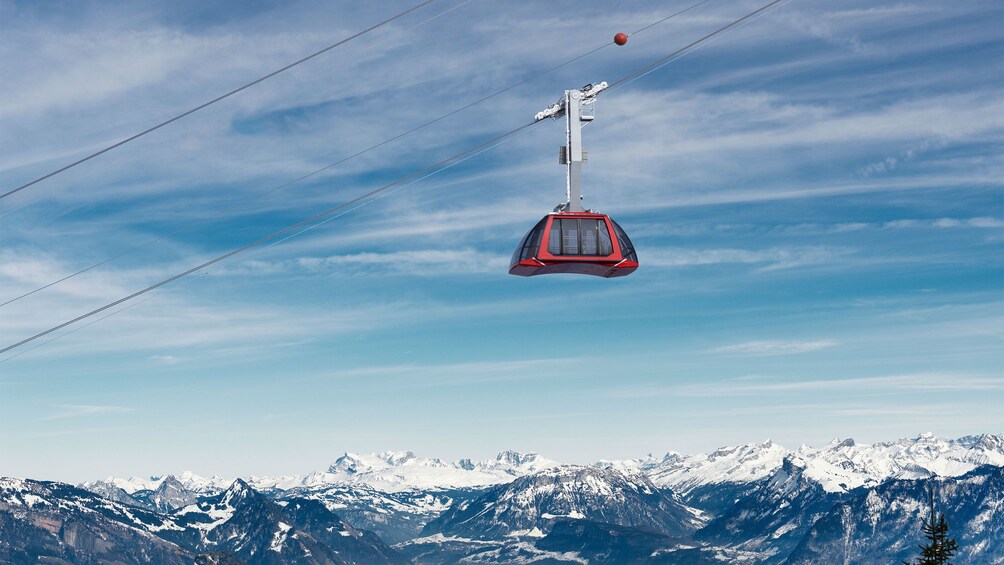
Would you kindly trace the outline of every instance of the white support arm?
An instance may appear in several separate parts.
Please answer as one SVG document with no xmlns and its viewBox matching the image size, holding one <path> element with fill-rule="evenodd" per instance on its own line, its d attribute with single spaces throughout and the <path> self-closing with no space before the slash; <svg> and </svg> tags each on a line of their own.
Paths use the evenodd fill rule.
<svg viewBox="0 0 1004 565">
<path fill-rule="evenodd" d="M 534 117 L 535 122 L 548 118 L 556 119 L 564 115 L 565 103 L 564 99 L 561 100 L 542 111 L 537 113 Z M 608 83 L 604 81 L 594 85 L 593 84 L 587 85 L 580 90 L 583 100 L 594 98 L 602 91 L 608 88 Z"/>
</svg>

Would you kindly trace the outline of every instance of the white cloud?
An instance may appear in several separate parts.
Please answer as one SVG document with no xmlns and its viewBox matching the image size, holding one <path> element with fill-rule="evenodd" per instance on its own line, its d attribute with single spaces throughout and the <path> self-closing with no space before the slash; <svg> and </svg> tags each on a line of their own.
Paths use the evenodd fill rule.
<svg viewBox="0 0 1004 565">
<path fill-rule="evenodd" d="M 728 379 L 698 384 L 683 384 L 676 386 L 649 386 L 629 387 L 604 393 L 618 398 L 642 398 L 662 396 L 726 397 L 765 396 L 783 394 L 842 394 L 852 395 L 873 394 L 880 395 L 914 393 L 939 393 L 952 391 L 974 393 L 1004 391 L 1004 375 L 982 375 L 945 372 L 947 373 L 921 373 L 868 377 L 829 379 L 809 379 L 795 380 L 767 377 Z"/>
<path fill-rule="evenodd" d="M 832 340 L 817 340 L 813 341 L 752 341 L 713 348 L 709 352 L 750 355 L 785 355 L 809 352 L 838 346 L 839 342 Z"/>
<path fill-rule="evenodd" d="M 502 272 L 508 267 L 509 257 L 479 252 L 473 248 L 452 250 L 422 250 L 385 253 L 361 253 L 320 258 L 303 258 L 296 261 L 302 267 L 313 270 L 346 267 L 364 268 L 373 266 L 413 275 L 441 276 L 445 274 L 486 273 L 495 273 Z"/>
<path fill-rule="evenodd" d="M 154 355 L 149 357 L 151 360 L 159 362 L 166 364 L 174 364 L 179 362 L 181 359 L 174 355 Z"/>
<path fill-rule="evenodd" d="M 414 250 L 381 253 L 377 252 L 366 252 L 340 255 L 318 256 L 307 256 L 281 260 L 247 260 L 219 269 L 213 270 L 211 274 L 225 276 L 242 275 L 272 275 L 284 273 L 330 273 L 347 276 L 370 273 L 376 275 L 395 273 L 411 276 L 441 276 L 471 274 L 496 274 L 507 271 L 510 257 L 479 251 L 473 248 L 457 249 L 436 249 Z"/>
<path fill-rule="evenodd" d="M 812 246 L 809 247 L 775 248 L 762 250 L 726 249 L 648 248 L 643 250 L 643 259 L 645 266 L 658 267 L 671 267 L 702 266 L 728 264 L 762 264 L 761 270 L 768 271 L 793 268 L 810 265 L 828 264 L 836 262 L 842 262 L 852 253 L 851 249 L 826 246 Z"/>
<path fill-rule="evenodd" d="M 395 387 L 418 388 L 449 386 L 472 386 L 494 382 L 584 378 L 582 368 L 594 360 L 588 358 L 538 358 L 501 361 L 487 361 L 418 365 L 376 365 L 357 369 L 328 371 L 314 376 L 309 380 L 346 379 L 364 378 L 368 380 L 377 379 L 395 382 Z"/>
<path fill-rule="evenodd" d="M 56 405 L 59 411 L 48 416 L 40 418 L 41 421 L 58 420 L 97 415 L 123 413 L 132 412 L 136 409 L 119 406 L 107 405 Z"/>
<path fill-rule="evenodd" d="M 695 395 L 718 394 L 734 394 L 738 395 L 759 394 L 837 391 L 862 393 L 919 392 L 958 391 L 995 391 L 1004 390 L 1004 376 L 986 376 L 951 373 L 917 373 L 912 374 L 854 378 L 786 381 L 767 379 L 757 383 L 745 383 L 738 385 L 724 383 L 711 387 L 694 387 L 688 392 Z"/>
<path fill-rule="evenodd" d="M 943 217 L 943 218 L 919 220 L 920 219 L 902 219 L 885 222 L 882 227 L 888 229 L 925 229 L 938 228 L 942 229 L 959 228 L 972 228 L 991 229 L 1004 228 L 1004 220 L 992 217 L 954 218 Z"/>
</svg>

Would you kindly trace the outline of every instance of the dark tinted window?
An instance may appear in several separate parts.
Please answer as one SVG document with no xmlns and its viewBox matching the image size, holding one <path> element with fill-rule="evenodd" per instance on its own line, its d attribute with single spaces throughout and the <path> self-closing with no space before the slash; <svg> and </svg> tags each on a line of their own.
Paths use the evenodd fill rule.
<svg viewBox="0 0 1004 565">
<path fill-rule="evenodd" d="M 548 252 L 553 255 L 561 255 L 562 253 L 561 225 L 562 219 L 555 218 L 552 224 L 549 236 Z"/>
<path fill-rule="evenodd" d="M 515 264 L 519 261 L 531 258 L 536 256 L 546 222 L 546 218 L 543 219 L 525 235 L 514 253 L 511 264 Z"/>
<path fill-rule="evenodd" d="M 548 252 L 555 255 L 609 256 L 613 251 L 610 236 L 606 224 L 602 219 L 566 218 L 555 218 L 552 224 L 549 239 Z"/>
<path fill-rule="evenodd" d="M 624 259 L 634 262 L 638 262 L 638 259 L 635 250 L 631 241 L 624 230 L 616 222 L 611 219 L 611 224 L 613 225 Z"/>
<path fill-rule="evenodd" d="M 578 219 L 560 219 L 561 227 L 561 255 L 580 255 Z"/>
</svg>

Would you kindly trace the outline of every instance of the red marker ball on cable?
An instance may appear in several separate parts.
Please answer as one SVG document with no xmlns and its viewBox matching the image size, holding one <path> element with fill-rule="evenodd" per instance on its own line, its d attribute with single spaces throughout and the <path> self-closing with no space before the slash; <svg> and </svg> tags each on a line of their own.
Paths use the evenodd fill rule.
<svg viewBox="0 0 1004 565">
<path fill-rule="evenodd" d="M 625 45 L 628 39 L 627 35 L 623 33 L 617 33 L 614 37 L 614 41 L 617 45 L 621 46 Z"/>
</svg>

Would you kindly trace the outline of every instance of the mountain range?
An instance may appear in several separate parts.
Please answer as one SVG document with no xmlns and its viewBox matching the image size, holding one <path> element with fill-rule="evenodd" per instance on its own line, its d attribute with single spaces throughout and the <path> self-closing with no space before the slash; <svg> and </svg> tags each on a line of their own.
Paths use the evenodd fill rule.
<svg viewBox="0 0 1004 565">
<path fill-rule="evenodd" d="M 792 451 L 771 441 L 723 448 L 704 454 L 653 457 L 565 466 L 535 453 L 502 452 L 494 459 L 445 462 L 405 452 L 341 455 L 325 471 L 284 477 L 208 478 L 189 473 L 137 479 L 110 478 L 78 485 L 10 478 L 0 479 L 0 563 L 108 563 L 606 563 L 887 563 L 912 558 L 922 540 L 920 525 L 932 489 L 961 547 L 955 563 L 1004 563 L 1004 435 L 985 434 L 946 440 L 925 433 L 915 438 L 872 444 L 837 439 L 820 448 L 801 446 Z"/>
</svg>

